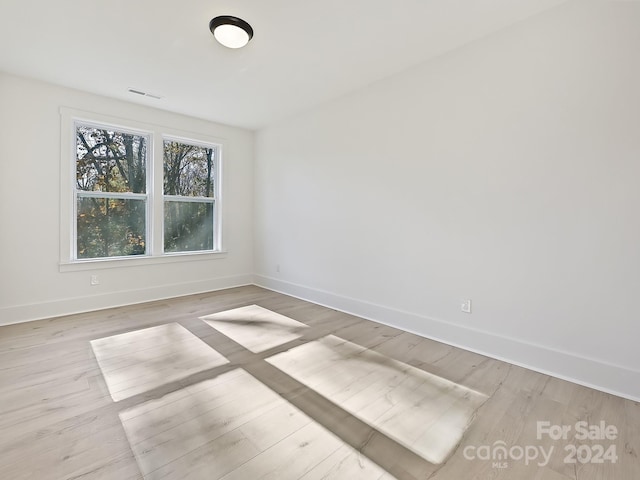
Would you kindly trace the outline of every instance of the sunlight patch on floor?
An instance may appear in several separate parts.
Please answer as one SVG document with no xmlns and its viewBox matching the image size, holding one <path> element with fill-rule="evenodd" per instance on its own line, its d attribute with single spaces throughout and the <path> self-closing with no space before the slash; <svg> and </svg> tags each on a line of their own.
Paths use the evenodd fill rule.
<svg viewBox="0 0 640 480">
<path fill-rule="evenodd" d="M 301 337 L 307 325 L 277 313 L 256 305 L 248 306 L 201 317 L 206 323 L 237 343 L 254 353 L 259 353 L 284 344 Z"/>
<path fill-rule="evenodd" d="M 120 418 L 133 452 L 145 480 L 160 480 L 183 479 L 194 480 L 271 478 L 278 479 L 371 479 L 392 478 L 381 468 L 306 415 L 244 370 L 236 369 L 210 380 L 204 381 L 121 412 Z"/>
<path fill-rule="evenodd" d="M 228 360 L 211 348 L 179 324 L 172 323 L 94 340 L 90 342 L 112 399 L 118 401 L 184 378 L 195 373 L 226 364 Z"/>
<path fill-rule="evenodd" d="M 475 412 L 488 398 L 483 394 L 342 339 L 332 335 L 320 339 L 270 357 L 266 361 L 328 399 L 332 402 L 430 462 L 440 464 L 447 458 L 459 442 L 472 419 Z"/>
</svg>

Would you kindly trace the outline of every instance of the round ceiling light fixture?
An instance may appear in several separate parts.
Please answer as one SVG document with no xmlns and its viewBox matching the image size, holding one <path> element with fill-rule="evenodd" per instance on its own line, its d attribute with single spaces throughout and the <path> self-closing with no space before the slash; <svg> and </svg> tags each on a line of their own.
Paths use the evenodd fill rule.
<svg viewBox="0 0 640 480">
<path fill-rule="evenodd" d="M 251 39 L 254 33 L 252 27 L 245 21 L 239 18 L 232 16 L 219 16 L 211 19 L 209 26 L 210 30 L 218 42 L 226 47 L 235 49 L 245 46 Z"/>
</svg>

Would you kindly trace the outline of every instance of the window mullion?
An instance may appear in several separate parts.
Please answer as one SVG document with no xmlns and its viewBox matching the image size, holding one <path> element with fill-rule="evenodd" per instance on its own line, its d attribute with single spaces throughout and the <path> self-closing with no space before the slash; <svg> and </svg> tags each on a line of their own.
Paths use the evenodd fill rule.
<svg viewBox="0 0 640 480">
<path fill-rule="evenodd" d="M 165 195 L 164 200 L 169 202 L 173 201 L 178 202 L 204 203 L 214 203 L 216 198 L 212 197 L 192 197 L 188 196 L 170 195 Z"/>
<path fill-rule="evenodd" d="M 151 255 L 161 255 L 164 253 L 163 242 L 164 208 L 163 185 L 163 152 L 164 144 L 162 135 L 155 135 L 153 139 L 153 147 L 149 164 L 149 175 L 151 178 L 149 189 L 151 197 L 149 207 L 150 211 L 148 216 L 150 225 L 149 225 L 151 236 Z"/>
<path fill-rule="evenodd" d="M 148 198 L 148 194 L 141 194 L 125 192 L 112 192 L 92 191 L 88 191 L 76 190 L 77 198 L 87 198 L 91 197 L 96 198 L 127 199 L 137 199 L 144 200 Z"/>
</svg>

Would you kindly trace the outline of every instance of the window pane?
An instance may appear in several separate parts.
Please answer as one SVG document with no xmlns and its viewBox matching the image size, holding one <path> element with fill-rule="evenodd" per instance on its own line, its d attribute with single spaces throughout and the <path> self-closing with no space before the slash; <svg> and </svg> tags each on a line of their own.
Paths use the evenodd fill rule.
<svg viewBox="0 0 640 480">
<path fill-rule="evenodd" d="M 85 191 L 146 193 L 146 172 L 147 138 L 143 136 L 109 129 L 82 125 L 76 125 L 76 179 L 77 189 Z"/>
<path fill-rule="evenodd" d="M 164 141 L 164 195 L 189 196 L 214 197 L 215 164 L 217 152 L 217 148 L 191 145 L 174 141 Z"/>
<path fill-rule="evenodd" d="M 115 199 L 80 197 L 77 202 L 77 259 L 138 255 L 145 255 L 145 200 Z"/>
<path fill-rule="evenodd" d="M 213 250 L 213 203 L 194 202 L 166 201 L 164 205 L 164 246 L 165 252 L 179 252 L 209 250 Z"/>
</svg>

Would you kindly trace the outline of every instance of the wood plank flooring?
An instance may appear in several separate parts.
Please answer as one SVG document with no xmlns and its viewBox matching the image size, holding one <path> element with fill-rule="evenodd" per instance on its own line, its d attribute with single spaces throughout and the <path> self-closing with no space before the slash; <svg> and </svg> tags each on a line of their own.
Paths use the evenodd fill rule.
<svg viewBox="0 0 640 480">
<path fill-rule="evenodd" d="M 240 288 L 5 327 L 0 328 L 0 479 L 23 479 L 303 479 L 458 480 L 463 479 L 572 480 L 636 480 L 640 478 L 640 404 L 560 380 L 257 287 Z M 576 423 L 596 428 L 603 422 L 618 429 L 615 439 L 576 439 Z M 566 439 L 556 439 L 538 431 L 539 424 L 571 428 Z"/>
</svg>

